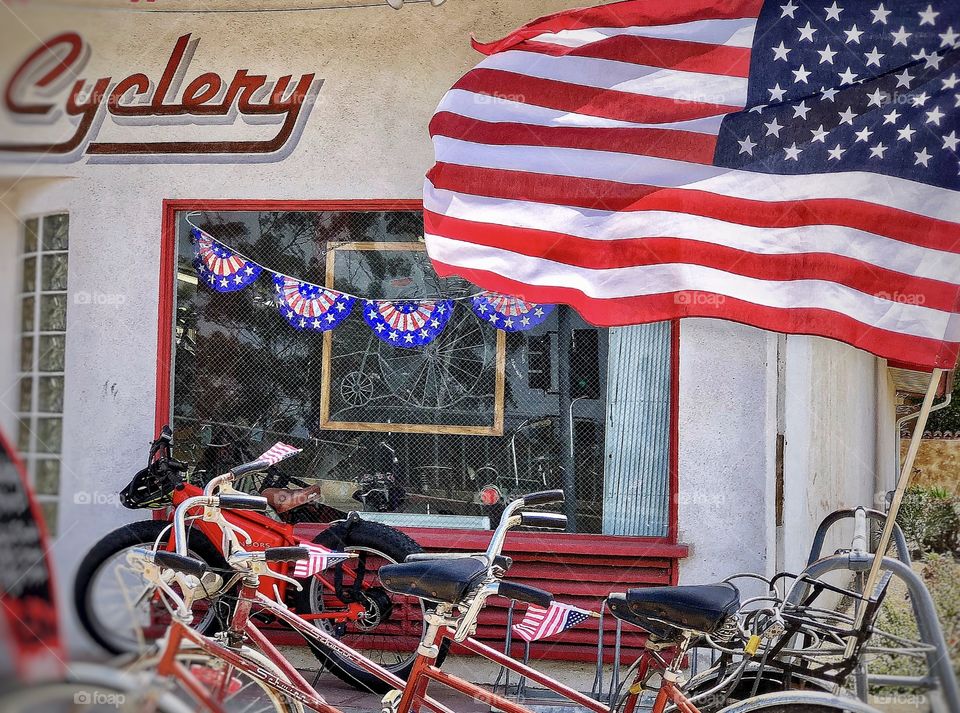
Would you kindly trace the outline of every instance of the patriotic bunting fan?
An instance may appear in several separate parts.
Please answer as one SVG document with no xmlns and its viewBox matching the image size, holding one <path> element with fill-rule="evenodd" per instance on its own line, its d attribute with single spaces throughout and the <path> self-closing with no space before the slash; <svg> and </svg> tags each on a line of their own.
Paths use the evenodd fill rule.
<svg viewBox="0 0 960 713">
<path fill-rule="evenodd" d="M 194 228 L 192 232 L 194 240 L 194 264 L 199 280 L 215 291 L 226 292 L 241 290 L 254 282 L 259 276 L 262 270 L 260 266 L 235 254 L 230 250 L 199 229 Z"/>
<path fill-rule="evenodd" d="M 544 305 L 526 302 L 517 298 L 496 293 L 486 292 L 472 297 L 471 304 L 474 314 L 498 329 L 509 332 L 526 331 L 544 322 L 554 309 L 554 305 Z"/>
<path fill-rule="evenodd" d="M 305 282 L 281 275 L 274 275 L 274 288 L 281 314 L 297 330 L 328 331 L 339 325 L 352 311 L 355 298 Z"/>
<path fill-rule="evenodd" d="M 436 339 L 447 323 L 453 311 L 453 304 L 452 300 L 424 301 L 407 300 L 394 302 L 382 301 L 365 301 L 363 315 L 368 325 L 381 340 L 391 345 L 406 348 L 413 348 L 426 345 Z"/>
</svg>

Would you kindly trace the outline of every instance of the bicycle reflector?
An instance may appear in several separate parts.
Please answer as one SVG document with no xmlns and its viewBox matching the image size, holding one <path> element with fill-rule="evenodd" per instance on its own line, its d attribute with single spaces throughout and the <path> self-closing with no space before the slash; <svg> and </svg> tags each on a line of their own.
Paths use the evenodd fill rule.
<svg viewBox="0 0 960 713">
<path fill-rule="evenodd" d="M 502 497 L 498 488 L 492 484 L 481 488 L 479 495 L 481 504 L 487 506 L 497 505 L 501 501 Z"/>
</svg>

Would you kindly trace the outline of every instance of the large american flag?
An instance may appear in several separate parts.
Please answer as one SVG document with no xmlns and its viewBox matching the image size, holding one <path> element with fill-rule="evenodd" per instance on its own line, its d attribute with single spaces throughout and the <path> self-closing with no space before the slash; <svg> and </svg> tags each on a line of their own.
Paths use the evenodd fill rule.
<svg viewBox="0 0 960 713">
<path fill-rule="evenodd" d="M 522 620 L 517 624 L 513 625 L 514 632 L 528 643 L 561 633 L 581 623 L 591 616 L 591 612 L 570 605 L 552 601 L 548 608 L 530 605 L 526 611 Z"/>
<path fill-rule="evenodd" d="M 825 0 L 631 0 L 540 18 L 500 41 L 476 47 L 488 56 L 445 95 L 431 124 L 437 162 L 426 178 L 424 199 L 427 248 L 439 273 L 465 276 L 483 287 L 536 302 L 567 302 L 594 324 L 612 326 L 689 316 L 720 317 L 782 332 L 832 337 L 906 365 L 952 368 L 957 362 L 960 321 L 960 2 Z"/>
</svg>

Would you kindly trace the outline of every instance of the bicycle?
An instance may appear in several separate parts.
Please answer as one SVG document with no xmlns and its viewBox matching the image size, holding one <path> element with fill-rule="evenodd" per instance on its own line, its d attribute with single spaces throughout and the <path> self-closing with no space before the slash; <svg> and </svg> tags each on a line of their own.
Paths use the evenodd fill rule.
<svg viewBox="0 0 960 713">
<path fill-rule="evenodd" d="M 564 515 L 523 509 L 563 501 L 563 491 L 544 491 L 515 500 L 508 507 L 485 552 L 472 555 L 414 555 L 409 562 L 382 567 L 380 577 L 385 587 L 395 593 L 418 597 L 436 606 L 425 615 L 426 630 L 406 683 L 260 592 L 261 578 L 283 578 L 267 566 L 269 562 L 303 559 L 308 554 L 294 547 L 246 553 L 237 542 L 228 559 L 235 576 L 243 580 L 230 626 L 217 638 L 206 637 L 188 628 L 189 600 L 207 566 L 187 556 L 183 536 L 177 553 L 140 551 L 130 556 L 152 577 L 159 577 L 164 568 L 177 573 L 185 599 L 168 587 L 164 589 L 176 613 L 165 641 L 156 675 L 177 680 L 198 704 L 211 713 L 221 713 L 226 709 L 176 659 L 183 642 L 189 642 L 211 658 L 256 678 L 285 698 L 274 710 L 290 713 L 305 706 L 320 713 L 341 713 L 323 699 L 268 641 L 251 620 L 251 613 L 262 609 L 272 613 L 306 636 L 340 649 L 342 654 L 393 688 L 383 698 L 382 713 L 404 713 L 427 710 L 449 713 L 448 709 L 427 694 L 427 685 L 434 681 L 507 713 L 531 713 L 531 709 L 443 671 L 437 657 L 447 642 L 506 667 L 594 713 L 633 712 L 643 691 L 640 674 L 613 708 L 500 653 L 473 638 L 479 615 L 489 597 L 497 595 L 547 608 L 553 603 L 553 595 L 543 590 L 503 579 L 512 562 L 501 554 L 508 531 L 516 526 L 565 529 Z M 684 650 L 697 635 L 718 630 L 739 607 L 738 597 L 731 597 L 709 615 L 701 613 L 702 605 L 718 605 L 702 588 L 663 588 L 656 596 L 612 595 L 611 610 L 625 612 L 616 605 L 622 600 L 628 607 L 632 621 L 677 633 L 661 641 L 662 648 L 679 645 L 679 654 L 668 660 L 653 647 L 647 661 L 662 661 L 663 685 L 659 688 L 653 711 L 662 713 L 670 703 L 685 713 L 699 713 L 678 685 Z M 196 507 L 215 512 L 231 507 L 256 508 L 266 505 L 249 496 L 215 495 L 211 494 L 189 499 L 178 506 L 173 526 L 182 535 L 189 510 Z M 785 709 L 779 700 L 767 708 L 750 701 L 751 710 L 782 711 L 848 710 L 875 713 L 874 709 L 847 700 L 831 707 L 829 698 L 799 700 L 795 696 Z M 254 644 L 279 668 L 280 674 L 258 668 L 244 653 L 245 644 Z M 211 481 L 218 486 L 230 483 L 231 473 Z"/>
<path fill-rule="evenodd" d="M 357 558 L 301 582 L 298 590 L 284 582 L 264 584 L 264 594 L 276 596 L 337 637 L 367 651 L 393 673 L 403 678 L 412 666 L 414 648 L 422 635 L 422 609 L 418 601 L 391 595 L 376 582 L 376 572 L 383 563 L 401 562 L 409 555 L 423 551 L 416 542 L 398 530 L 351 515 L 337 521 L 313 540 L 317 544 L 358 554 Z M 112 654 L 128 654 L 144 650 L 166 627 L 168 619 L 154 588 L 145 586 L 139 574 L 130 570 L 125 557 L 130 550 L 162 544 L 171 551 L 177 543 L 169 537 L 170 519 L 136 522 L 109 533 L 88 553 L 80 565 L 74 587 L 75 604 L 81 624 L 91 637 Z M 172 433 L 167 426 L 150 448 L 149 467 L 139 472 L 120 495 L 126 507 L 158 509 L 175 506 L 204 492 L 184 479 L 188 466 L 172 457 Z M 235 512 L 227 520 L 227 527 L 240 528 L 249 538 L 245 546 L 253 550 L 299 545 L 292 526 L 256 512 Z M 219 524 L 201 518 L 183 535 L 191 556 L 219 569 L 226 568 L 224 531 Z M 193 626 L 202 632 L 215 633 L 230 610 L 233 588 L 224 582 L 206 584 L 202 595 L 195 599 Z M 383 688 L 382 682 L 360 670 L 332 650 L 310 646 L 320 663 L 341 679 L 362 690 Z M 275 487 L 268 492 L 275 511 L 301 503 L 314 507 L 310 492 Z M 268 468 L 248 472 L 236 467 L 236 477 L 247 478 Z M 281 573 L 288 573 L 289 565 L 278 564 Z"/>
</svg>

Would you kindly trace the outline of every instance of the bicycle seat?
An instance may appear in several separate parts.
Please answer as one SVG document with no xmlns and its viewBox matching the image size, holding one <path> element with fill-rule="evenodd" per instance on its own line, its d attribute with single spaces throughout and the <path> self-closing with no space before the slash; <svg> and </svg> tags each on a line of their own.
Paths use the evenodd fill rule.
<svg viewBox="0 0 960 713">
<path fill-rule="evenodd" d="M 462 601 L 469 591 L 479 584 L 486 577 L 487 567 L 482 559 L 467 556 L 462 558 L 419 561 L 381 566 L 379 570 L 380 579 L 384 587 L 395 594 L 407 595 L 439 603 L 456 604 Z"/>
<path fill-rule="evenodd" d="M 303 489 L 271 488 L 262 490 L 261 495 L 266 498 L 270 507 L 279 514 L 284 513 L 314 501 L 321 497 L 321 485 L 314 485 Z"/>
<path fill-rule="evenodd" d="M 613 615 L 619 619 L 638 626 L 662 639 L 674 639 L 684 630 L 702 634 L 711 634 L 730 616 L 737 612 L 740 607 L 739 589 L 730 583 L 719 583 L 711 585 L 660 587 L 630 589 L 625 593 L 614 593 L 608 596 L 607 603 Z"/>
</svg>

